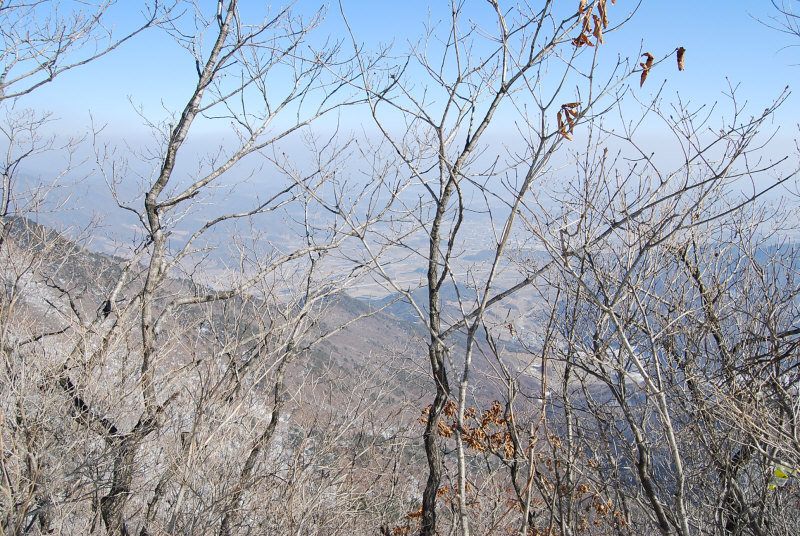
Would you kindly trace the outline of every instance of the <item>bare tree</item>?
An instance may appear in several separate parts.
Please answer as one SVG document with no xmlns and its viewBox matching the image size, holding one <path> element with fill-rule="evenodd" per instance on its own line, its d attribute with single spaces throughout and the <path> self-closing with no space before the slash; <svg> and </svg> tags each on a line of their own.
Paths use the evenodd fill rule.
<svg viewBox="0 0 800 536">
<path fill-rule="evenodd" d="M 308 39 L 325 14 L 321 11 L 306 20 L 284 9 L 248 25 L 235 0 L 208 7 L 184 3 L 184 16 L 168 17 L 157 5 L 158 26 L 184 48 L 198 73 L 183 108 L 170 117 L 149 122 L 155 143 L 139 153 L 153 171 L 140 198 L 128 199 L 123 192 L 131 158 L 103 142 L 99 128 L 94 137 L 97 162 L 120 209 L 136 216 L 141 241 L 121 247 L 130 253 L 127 259 L 92 256 L 97 279 L 89 283 L 73 264 L 88 254 L 61 240 L 70 255 L 57 251 L 44 257 L 49 264 L 27 284 L 28 298 L 37 284 L 54 317 L 54 329 L 29 336 L 26 348 L 7 360 L 9 389 L 3 408 L 19 407 L 13 431 L 18 453 L 4 459 L 8 513 L 3 525 L 16 533 L 28 531 L 38 519 L 42 531 L 157 534 L 164 532 L 238 534 L 279 530 L 291 519 L 298 531 L 327 530 L 338 518 L 313 519 L 334 501 L 366 501 L 376 483 L 366 484 L 355 469 L 382 441 L 363 443 L 351 466 L 330 464 L 331 453 L 355 440 L 384 395 L 391 376 L 364 378 L 364 393 L 375 392 L 336 420 L 336 427 L 320 431 L 316 423 L 304 430 L 300 414 L 309 411 L 302 377 L 319 347 L 354 321 L 332 325 L 320 322 L 336 295 L 360 274 L 360 267 L 351 263 L 347 245 L 384 217 L 384 199 L 392 199 L 392 186 L 380 177 L 368 182 L 348 180 L 341 163 L 354 144 L 335 129 L 314 133 L 306 127 L 319 118 L 353 102 L 349 87 L 352 74 L 336 43 Z M 188 135 L 197 122 L 215 122 L 227 128 L 218 151 L 200 158 L 196 171 L 190 168 L 196 154 Z M 241 209 L 226 207 L 224 191 L 245 187 L 253 177 L 268 178 L 254 192 L 252 205 Z M 293 489 L 300 498 L 319 492 L 317 502 L 299 503 L 278 517 L 262 509 L 263 501 L 278 501 Z M 287 231 L 280 241 L 257 235 L 258 220 L 287 218 Z M 288 157 L 279 145 L 283 139 L 306 145 L 306 154 Z M 387 441 L 402 432 L 400 425 L 392 431 L 376 428 L 373 436 Z M 306 476 L 327 466 L 333 477 L 311 478 Z M 279 430 L 289 413 L 297 413 L 297 422 Z M 32 379 L 31 388 L 19 394 L 13 389 Z M 210 202 L 218 209 L 209 214 L 199 212 Z M 292 433 L 309 434 L 309 439 L 295 441 Z M 223 289 L 212 274 L 224 272 Z M 349 490 L 340 489 L 346 478 L 353 478 Z M 287 488 L 283 479 L 300 479 Z M 18 463 L 31 460 L 24 472 Z M 37 362 L 35 372 L 23 365 Z"/>
<path fill-rule="evenodd" d="M 381 253 L 393 246 L 418 258 L 426 274 L 417 293 L 386 264 L 374 262 L 387 287 L 405 298 L 428 329 L 429 363 L 435 394 L 423 417 L 428 476 L 418 517 L 422 535 L 444 530 L 437 520 L 437 501 L 448 498 L 453 526 L 461 535 L 476 527 L 469 510 L 486 482 L 497 481 L 496 467 L 506 467 L 520 509 L 522 530 L 576 532 L 595 526 L 625 532 L 635 519 L 665 533 L 687 534 L 712 527 L 762 526 L 771 515 L 762 509 L 757 520 L 750 511 L 757 498 L 735 491 L 736 480 L 745 478 L 743 432 L 732 425 L 713 447 L 723 488 L 731 491 L 716 509 L 706 508 L 694 491 L 699 483 L 693 455 L 703 438 L 691 437 L 684 424 L 691 414 L 680 410 L 692 381 L 680 388 L 668 383 L 684 373 L 668 368 L 662 344 L 667 332 L 701 309 L 708 329 L 720 315 L 701 304 L 708 288 L 691 263 L 675 264 L 680 241 L 695 233 L 721 240 L 715 229 L 723 229 L 793 174 L 787 173 L 739 198 L 727 198 L 733 185 L 748 181 L 759 184 L 778 164 L 757 164 L 761 130 L 783 98 L 755 117 L 747 117 L 734 98 L 732 115 L 722 130 L 705 131 L 709 117 L 679 105 L 669 114 L 658 111 L 658 97 L 642 106 L 642 117 L 604 128 L 602 114 L 619 103 L 627 77 L 635 73 L 640 86 L 659 61 L 648 52 L 641 64 L 618 64 L 610 78 L 598 78 L 607 17 L 614 9 L 603 2 L 580 3 L 576 12 L 560 13 L 548 2 L 539 11 L 506 11 L 490 1 L 497 25 L 492 29 L 465 20 L 463 5 L 454 3 L 445 30 L 433 29 L 399 64 L 362 67 L 361 85 L 385 143 L 375 151 L 414 179 L 416 198 L 399 199 L 395 210 L 409 227 L 422 229 L 419 235 L 365 238 L 365 246 Z M 683 165 L 670 170 L 638 144 L 638 128 L 652 115 L 659 116 L 683 158 Z M 579 132 L 588 136 L 586 150 L 574 156 L 578 178 L 560 187 L 553 155 Z M 549 301 L 537 324 L 521 326 L 502 320 L 513 312 L 513 298 L 526 292 Z M 486 131 L 507 112 L 513 119 L 522 150 L 506 153 L 493 147 Z M 482 418 L 479 377 L 489 368 L 496 377 L 504 416 Z M 665 290 L 692 281 L 700 298 L 684 295 L 669 306 Z M 741 407 L 739 378 L 732 372 L 728 393 L 718 399 Z M 509 337 L 533 352 L 527 360 L 502 349 Z M 491 252 L 481 266 L 464 258 L 471 248 L 485 247 Z M 524 271 L 520 280 L 507 276 L 516 256 Z M 550 59 L 557 54 L 563 60 L 564 74 L 554 73 Z M 791 321 L 778 331 L 791 349 Z M 475 470 L 475 459 L 494 460 L 485 472 Z M 536 328 L 535 344 L 521 340 L 527 328 Z M 678 46 L 662 59 L 677 55 L 679 68 L 685 51 Z M 529 381 L 532 368 L 542 371 L 537 383 Z M 507 427 L 504 435 L 486 425 L 490 422 Z M 489 234 L 489 245 L 476 245 L 476 238 Z M 560 390 L 559 401 L 547 401 L 552 389 Z M 551 465 L 568 463 L 563 473 L 544 465 Z M 536 445 L 551 452 L 538 460 Z M 579 83 L 569 77 L 572 72 L 585 73 Z M 583 511 L 586 507 L 597 514 L 591 521 Z M 635 489 L 622 486 L 631 479 L 638 481 Z"/>
<path fill-rule="evenodd" d="M 150 457 L 161 449 L 147 445 L 166 419 L 185 413 L 175 407 L 195 372 L 190 363 L 168 357 L 180 336 L 160 342 L 162 331 L 183 308 L 234 307 L 234 318 L 248 314 L 241 327 L 223 326 L 224 337 L 209 348 L 211 353 L 197 358 L 200 363 L 224 364 L 222 375 L 200 405 L 190 409 L 195 418 L 183 447 L 209 433 L 202 443 L 207 450 L 215 434 L 225 445 L 203 461 L 207 468 L 221 462 L 218 490 L 208 498 L 215 503 L 203 532 L 219 518 L 219 535 L 248 532 L 258 527 L 257 499 L 249 497 L 263 480 L 263 460 L 274 439 L 289 388 L 284 381 L 295 361 L 344 325 L 319 333 L 315 327 L 327 301 L 357 273 L 357 266 L 341 275 L 329 260 L 331 252 L 344 251 L 346 242 L 383 217 L 379 206 L 370 205 L 356 217 L 355 212 L 377 186 L 371 182 L 353 193 L 345 182 L 333 183 L 338 156 L 347 144 L 333 131 L 322 144 L 310 132 L 307 136 L 312 165 L 299 167 L 277 148 L 280 140 L 303 133 L 304 126 L 348 102 L 348 66 L 340 61 L 337 44 L 323 43 L 319 49 L 312 49 L 307 35 L 320 23 L 323 12 L 306 21 L 283 9 L 255 25 L 247 25 L 239 13 L 238 2 L 220 3 L 216 13 L 195 8 L 193 24 L 203 29 L 193 36 L 173 22 L 165 28 L 192 54 L 199 78 L 184 108 L 165 131 L 152 181 L 145 194 L 143 211 L 120 201 L 120 207 L 134 211 L 147 237 L 129 266 L 135 271 L 141 257 L 146 265 L 120 308 L 117 298 L 126 284 L 122 278 L 107 296 L 121 318 L 135 310 L 139 332 L 131 343 L 139 357 L 132 394 L 137 402 L 130 426 L 103 438 L 115 454 L 108 490 L 99 501 L 107 530 L 126 534 L 135 505 L 131 503 L 140 456 Z M 237 280 L 221 291 L 206 288 L 201 274 L 210 267 L 208 234 L 216 229 L 278 210 L 290 203 L 299 207 L 297 239 L 280 246 L 254 242 L 250 251 L 241 246 Z M 214 214 L 188 231 L 184 242 L 170 247 L 169 236 L 195 202 L 209 196 L 210 189 L 251 156 L 265 158 L 282 181 L 262 189 L 264 199 L 244 211 Z M 233 144 L 201 163 L 200 172 L 181 179 L 175 171 L 192 125 L 199 120 L 215 120 L 233 125 Z M 164 529 L 155 516 L 172 491 L 182 498 L 187 491 L 166 468 L 146 509 L 153 516 L 138 522 L 146 533 Z M 171 297 L 166 288 L 170 274 L 182 272 L 194 282 L 195 295 Z M 239 406 L 269 383 L 270 404 L 257 404 L 240 414 Z M 113 323 L 101 333 L 101 348 L 116 336 L 132 337 Z M 230 421 L 218 426 L 212 416 L 221 411 L 233 411 Z M 180 382 L 178 370 L 189 370 L 191 376 Z M 109 174 L 108 183 L 116 186 L 119 177 Z M 271 82 L 280 78 L 282 95 Z M 102 327 L 109 322 L 103 317 L 93 322 Z M 166 529 L 176 526 L 175 511 Z M 284 127 L 282 116 L 295 117 Z M 242 427 L 249 432 L 235 439 Z"/>
<path fill-rule="evenodd" d="M 31 224 L 46 203 L 53 203 L 50 194 L 77 165 L 74 157 L 77 140 L 58 142 L 46 133 L 48 125 L 53 119 L 48 111 L 28 109 L 26 97 L 65 72 L 82 66 L 107 54 L 170 14 L 163 6 L 145 12 L 142 21 L 127 33 L 114 33 L 107 21 L 113 1 L 90 5 L 82 2 L 22 1 L 11 0 L 0 3 L 0 34 L 3 44 L 0 58 L 0 130 L 4 155 L 0 169 L 2 180 L 0 195 L 0 253 L 3 259 L 3 301 L 1 317 L 4 362 L 3 383 L 3 516 L 0 526 L 5 533 L 20 534 L 38 530 L 44 533 L 54 530 L 58 514 L 64 514 L 54 503 L 56 464 L 49 462 L 72 445 L 61 445 L 57 437 L 46 433 L 49 423 L 47 395 L 52 394 L 52 383 L 46 386 L 42 381 L 52 363 L 42 353 L 51 348 L 45 341 L 66 331 L 61 319 L 64 311 L 47 300 L 42 274 L 51 273 L 55 264 L 68 262 L 75 250 L 51 233 Z M 51 178 L 24 180 L 28 163 L 42 155 L 63 158 L 64 164 Z"/>
<path fill-rule="evenodd" d="M 496 2 L 485 4 L 480 15 L 465 15 L 466 4 L 451 2 L 449 20 L 441 27 L 430 28 L 425 38 L 405 55 L 400 66 L 377 64 L 370 69 L 366 56 L 361 55 L 363 77 L 360 81 L 377 127 L 394 157 L 393 164 L 413 179 L 418 198 L 401 200 L 407 225 L 421 229 L 419 234 L 394 239 L 393 245 L 415 253 L 426 272 L 420 293 L 409 289 L 394 276 L 389 266 L 376 266 L 387 287 L 405 297 L 428 330 L 429 363 L 435 395 L 425 417 L 424 447 L 428 462 L 428 476 L 422 499 L 421 534 L 437 533 L 436 504 L 446 472 L 438 431 L 449 400 L 455 403 L 456 421 L 452 431 L 455 443 L 457 525 L 460 534 L 469 534 L 471 521 L 467 501 L 467 486 L 471 484 L 465 440 L 467 409 L 473 391 L 474 357 L 488 311 L 532 283 L 534 275 L 512 282 L 507 276 L 507 250 L 518 225 L 520 209 L 550 168 L 552 158 L 564 140 L 572 139 L 575 128 L 614 102 L 622 93 L 621 84 L 637 65 L 619 61 L 601 78 L 596 71 L 609 21 L 610 4 L 602 1 L 565 6 L 546 1 L 540 6 L 505 7 Z M 492 130 L 503 128 L 513 132 L 519 143 L 510 149 L 491 142 Z M 486 248 L 491 252 L 482 267 L 465 260 L 469 248 Z M 475 244 L 477 237 L 487 237 L 487 243 Z M 492 21 L 479 26 L 476 20 Z"/>
<path fill-rule="evenodd" d="M 677 107 L 668 116 L 651 107 L 675 138 L 683 157 L 682 166 L 666 171 L 636 139 L 636 130 L 611 131 L 595 124 L 594 139 L 583 155 L 576 156 L 576 178 L 551 194 L 565 209 L 555 211 L 544 193 L 524 216 L 536 241 L 547 249 L 553 273 L 541 293 L 553 301 L 541 340 L 553 339 L 553 345 L 537 345 L 552 364 L 550 387 L 553 391 L 550 427 L 570 446 L 562 461 L 573 475 L 591 475 L 599 467 L 604 479 L 597 488 L 626 525 L 668 534 L 780 534 L 787 528 L 771 505 L 768 486 L 776 461 L 774 445 L 751 431 L 775 429 L 774 422 L 790 430 L 795 417 L 767 386 L 772 381 L 791 391 L 795 341 L 791 248 L 770 228 L 776 217 L 759 199 L 794 176 L 793 169 L 771 180 L 765 179 L 781 162 L 758 157 L 765 123 L 782 99 L 759 115 L 748 118 L 734 100 L 731 119 L 724 130 L 710 133 L 696 111 Z M 630 145 L 613 156 L 604 147 L 618 137 Z M 557 497 L 572 496 L 577 480 L 568 479 L 566 488 L 551 491 Z M 741 427 L 755 408 L 758 399 L 760 426 Z M 750 192 L 734 196 L 732 184 L 751 184 Z M 580 515 L 567 519 L 570 532 L 580 528 Z M 591 453 L 592 467 L 577 453 Z M 563 522 L 570 512 L 555 510 Z"/>
<path fill-rule="evenodd" d="M 82 2 L 42 0 L 6 0 L 0 6 L 0 36 L 4 44 L 0 56 L 0 101 L 17 98 L 30 93 L 47 84 L 63 73 L 86 64 L 108 54 L 124 43 L 158 22 L 161 16 L 170 12 L 169 7 L 156 1 L 152 7 L 145 6 L 145 21 L 133 30 L 122 35 L 115 35 L 113 27 L 107 20 L 107 13 L 115 4 L 114 0 L 105 0 L 92 5 Z"/>
<path fill-rule="evenodd" d="M 2 188 L 0 211 L 4 225 L 8 217 L 33 211 L 42 200 L 45 189 L 57 182 L 72 166 L 68 159 L 61 172 L 50 178 L 37 188 L 31 185 L 23 192 L 15 192 L 14 187 L 19 179 L 19 171 L 22 163 L 40 154 L 55 151 L 72 154 L 76 142 L 72 140 L 57 145 L 55 138 L 44 134 L 45 126 L 53 120 L 49 112 L 25 108 L 25 96 L 52 82 L 63 73 L 80 67 L 110 53 L 137 35 L 170 17 L 171 6 L 160 5 L 157 1 L 152 8 L 145 8 L 142 23 L 120 36 L 107 20 L 114 1 L 104 1 L 91 6 L 84 2 L 40 0 L 31 1 L 9 0 L 0 4 L 0 38 L 3 46 L 0 52 L 0 105 L 3 116 L 2 131 L 6 156 L 2 168 Z"/>
</svg>

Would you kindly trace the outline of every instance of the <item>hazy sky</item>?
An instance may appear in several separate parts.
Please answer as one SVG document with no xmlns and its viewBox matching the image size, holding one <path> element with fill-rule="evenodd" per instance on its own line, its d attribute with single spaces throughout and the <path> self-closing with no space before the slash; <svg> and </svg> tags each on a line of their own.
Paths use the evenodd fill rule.
<svg viewBox="0 0 800 536">
<path fill-rule="evenodd" d="M 680 46 L 686 47 L 686 70 L 679 74 L 672 64 L 653 70 L 644 88 L 634 87 L 635 95 L 646 100 L 668 79 L 663 95 L 667 103 L 679 97 L 696 105 L 725 101 L 730 85 L 738 86 L 737 97 L 740 102 L 748 101 L 748 112 L 758 114 L 787 87 L 794 91 L 800 80 L 800 37 L 787 35 L 767 27 L 758 20 L 768 21 L 777 14 L 769 0 L 740 1 L 645 1 L 640 5 L 629 0 L 618 0 L 608 8 L 612 26 L 623 20 L 636 8 L 633 19 L 616 32 L 606 32 L 605 61 L 611 62 L 618 56 L 634 58 L 642 49 L 660 57 Z M 197 77 L 193 58 L 161 31 L 155 28 L 144 33 L 101 60 L 65 75 L 21 101 L 18 105 L 50 110 L 58 120 L 52 127 L 60 134 L 79 133 L 88 129 L 90 112 L 98 124 L 106 124 L 106 136 L 133 142 L 147 133 L 134 109 L 139 107 L 150 118 L 165 118 L 165 110 L 179 111 L 191 93 Z M 369 47 L 394 42 L 397 51 L 407 50 L 409 40 L 417 41 L 423 33 L 425 25 L 447 20 L 450 2 L 404 2 L 377 0 L 342 0 L 342 6 L 358 41 Z M 140 22 L 143 2 L 125 0 L 113 9 L 109 19 L 119 33 Z M 791 94 L 777 120 L 781 127 L 780 137 L 787 141 L 797 137 L 797 118 L 800 107 L 799 95 Z M 319 40 L 328 35 L 334 39 L 347 37 L 338 2 L 327 5 L 327 16 L 317 35 Z M 468 0 L 465 10 L 467 18 L 491 28 L 494 23 L 489 3 L 478 0 Z M 244 17 L 255 22 L 266 16 L 268 4 L 247 0 L 242 2 Z M 302 1 L 294 5 L 294 11 L 312 13 L 318 4 Z M 213 10 L 217 4 L 211 0 L 201 0 Z"/>
<path fill-rule="evenodd" d="M 793 86 L 800 80 L 800 38 L 784 35 L 761 24 L 756 19 L 767 20 L 776 14 L 769 0 L 738 1 L 644 1 L 630 22 L 617 32 L 606 35 L 606 54 L 636 55 L 640 46 L 658 57 L 681 45 L 686 48 L 686 71 L 677 77 L 672 70 L 652 73 L 652 82 L 659 82 L 670 75 L 669 93 L 679 92 L 694 100 L 718 99 L 727 89 L 726 79 L 741 86 L 742 94 L 760 106 L 776 96 L 786 85 Z M 196 78 L 193 60 L 158 30 L 151 30 L 102 60 L 65 76 L 28 99 L 28 104 L 51 108 L 59 117 L 84 123 L 90 109 L 98 115 L 111 118 L 116 113 L 127 117 L 128 95 L 136 105 L 157 106 L 162 98 L 168 106 L 185 98 Z M 369 46 L 393 41 L 401 49 L 421 35 L 428 19 L 434 23 L 448 16 L 449 2 L 414 2 L 343 0 L 344 9 L 358 39 Z M 141 1 L 126 0 L 111 13 L 116 30 L 122 31 L 141 18 Z M 321 33 L 344 38 L 339 5 L 331 3 Z M 630 0 L 619 0 L 608 8 L 612 26 L 638 5 Z M 482 23 L 481 17 L 491 17 L 491 10 L 486 2 L 470 0 L 468 13 Z M 245 0 L 245 15 L 259 21 L 262 2 Z M 295 5 L 295 10 L 306 10 L 313 2 L 303 1 Z M 648 83 L 644 91 L 655 89 L 658 83 Z M 202 0 L 212 6 L 217 2 Z"/>
</svg>

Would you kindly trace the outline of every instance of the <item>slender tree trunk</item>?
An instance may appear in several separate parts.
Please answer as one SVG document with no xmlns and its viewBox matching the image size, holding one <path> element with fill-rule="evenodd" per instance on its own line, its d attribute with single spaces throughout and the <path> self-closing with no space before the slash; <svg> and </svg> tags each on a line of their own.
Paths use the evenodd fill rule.
<svg viewBox="0 0 800 536">
<path fill-rule="evenodd" d="M 444 367 L 444 349 L 441 341 L 431 345 L 429 351 L 436 389 L 436 394 L 428 416 L 427 424 L 423 435 L 425 451 L 428 463 L 429 473 L 423 496 L 422 523 L 421 532 L 422 536 L 434 536 L 436 532 L 436 501 L 443 470 L 443 464 L 439 446 L 438 431 L 441 415 L 449 393 L 449 389 L 447 377 Z"/>
</svg>

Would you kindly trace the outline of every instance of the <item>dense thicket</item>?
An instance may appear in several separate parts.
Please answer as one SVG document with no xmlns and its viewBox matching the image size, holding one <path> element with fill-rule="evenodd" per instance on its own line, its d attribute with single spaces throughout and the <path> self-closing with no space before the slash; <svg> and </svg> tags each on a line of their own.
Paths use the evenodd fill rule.
<svg viewBox="0 0 800 536">
<path fill-rule="evenodd" d="M 505 5 L 491 0 L 471 19 L 466 3 L 453 3 L 448 18 L 408 45 L 369 51 L 354 30 L 342 41 L 319 38 L 325 10 L 303 17 L 289 9 L 274 9 L 260 21 L 235 0 L 144 5 L 142 25 L 123 36 L 112 34 L 114 2 L 0 1 L 0 101 L 4 150 L 0 212 L 0 534 L 527 534 L 786 534 L 798 532 L 798 306 L 795 175 L 798 155 L 774 155 L 769 127 L 786 94 L 751 116 L 732 95 L 723 112 L 680 104 L 662 112 L 658 98 L 643 104 L 630 89 L 652 83 L 653 68 L 681 75 L 684 47 L 647 52 L 631 61 L 605 52 L 620 25 L 637 23 L 606 0 Z M 171 36 L 194 70 L 181 107 L 145 120 L 153 135 L 146 147 L 105 145 L 102 128 L 77 141 L 48 137 L 49 113 L 25 108 L 28 95 L 131 41 L 159 32 Z M 38 155 L 76 155 L 93 148 L 94 176 L 105 181 L 114 213 L 132 217 L 130 238 L 114 244 L 113 255 L 90 250 L 94 226 L 67 237 L 38 224 L 64 189 L 74 161 L 67 157 L 59 176 L 30 187 L 28 166 Z M 218 133 L 218 148 L 198 158 L 197 128 Z M 783 30 L 796 29 L 790 4 L 781 4 Z M 654 129 L 668 147 L 649 147 Z"/>
</svg>

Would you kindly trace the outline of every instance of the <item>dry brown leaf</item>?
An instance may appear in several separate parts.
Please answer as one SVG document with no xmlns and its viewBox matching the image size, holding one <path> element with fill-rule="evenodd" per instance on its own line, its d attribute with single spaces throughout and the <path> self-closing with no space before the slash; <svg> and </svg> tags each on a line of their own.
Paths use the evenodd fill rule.
<svg viewBox="0 0 800 536">
<path fill-rule="evenodd" d="M 572 40 L 572 44 L 577 48 L 582 47 L 580 46 L 586 45 L 594 47 L 595 46 L 588 38 L 585 33 L 581 33 L 578 37 Z"/>
<path fill-rule="evenodd" d="M 597 5 L 599 14 L 602 21 L 603 28 L 608 28 L 608 22 L 606 4 L 606 0 L 599 0 Z"/>
<path fill-rule="evenodd" d="M 651 67 L 652 67 L 654 58 L 653 55 L 648 52 L 642 55 L 647 58 L 645 63 L 640 63 L 640 66 L 643 68 L 640 80 L 640 88 L 644 83 Z"/>
<path fill-rule="evenodd" d="M 594 29 L 593 34 L 596 39 L 598 44 L 602 44 L 604 43 L 602 31 L 603 26 L 601 24 L 600 19 L 597 15 L 593 15 L 594 23 Z"/>
<path fill-rule="evenodd" d="M 578 113 L 578 109 L 580 105 L 580 102 L 563 103 L 557 115 L 559 129 L 558 132 L 565 138 L 571 141 L 573 139 L 570 135 L 573 131 L 574 127 L 577 123 Z"/>
<path fill-rule="evenodd" d="M 685 48 L 680 46 L 677 50 L 677 62 L 679 71 L 683 71 L 684 69 L 684 60 Z"/>
<path fill-rule="evenodd" d="M 580 0 L 579 8 L 579 12 L 578 13 L 582 15 L 585 12 L 587 5 L 588 0 Z"/>
<path fill-rule="evenodd" d="M 582 30 L 581 30 L 584 34 L 592 32 L 591 31 L 591 20 L 590 13 L 586 12 L 583 16 Z"/>
</svg>

